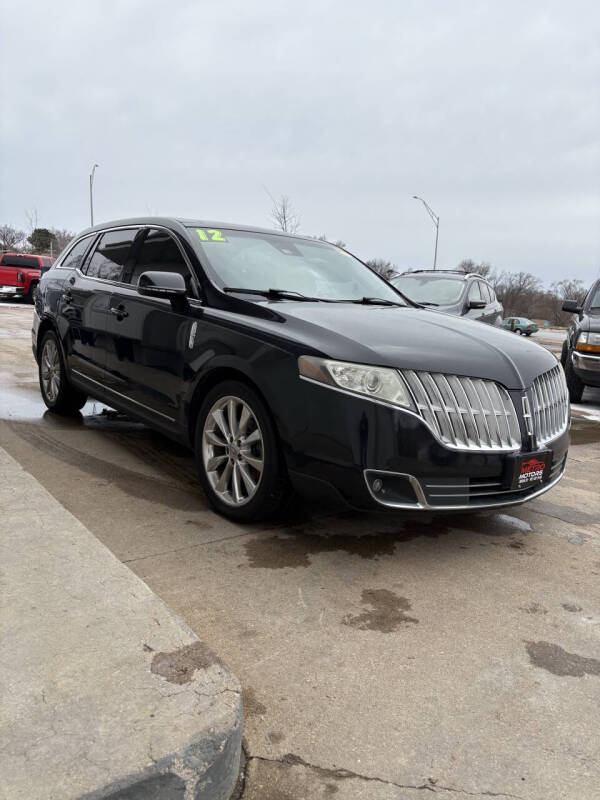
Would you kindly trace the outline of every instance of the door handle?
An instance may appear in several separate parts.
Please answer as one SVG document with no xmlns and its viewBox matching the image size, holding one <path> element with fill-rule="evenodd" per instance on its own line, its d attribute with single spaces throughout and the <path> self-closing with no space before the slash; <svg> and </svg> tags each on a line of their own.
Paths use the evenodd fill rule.
<svg viewBox="0 0 600 800">
<path fill-rule="evenodd" d="M 129 315 L 124 306 L 122 304 L 117 307 L 109 307 L 109 313 L 116 315 L 118 319 L 122 319 L 128 317 Z"/>
</svg>

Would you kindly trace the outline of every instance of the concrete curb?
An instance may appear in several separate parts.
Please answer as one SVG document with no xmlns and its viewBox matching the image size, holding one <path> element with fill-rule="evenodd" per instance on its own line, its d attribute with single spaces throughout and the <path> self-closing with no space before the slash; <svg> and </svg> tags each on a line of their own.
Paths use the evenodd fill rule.
<svg viewBox="0 0 600 800">
<path fill-rule="evenodd" d="M 0 447 L 0 585 L 0 742 L 0 800 L 228 800 L 235 786 L 239 768 L 242 728 L 241 691 L 237 680 L 203 642 L 144 584 Z"/>
</svg>

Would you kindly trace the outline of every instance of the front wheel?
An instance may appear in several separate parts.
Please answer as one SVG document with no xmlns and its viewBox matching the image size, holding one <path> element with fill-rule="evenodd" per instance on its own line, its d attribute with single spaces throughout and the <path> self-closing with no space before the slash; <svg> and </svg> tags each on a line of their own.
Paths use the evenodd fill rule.
<svg viewBox="0 0 600 800">
<path fill-rule="evenodd" d="M 85 404 L 87 399 L 86 395 L 73 387 L 68 380 L 64 363 L 57 336 L 53 331 L 47 331 L 42 340 L 39 353 L 39 380 L 41 393 L 45 404 L 50 410 L 60 414 L 72 414 L 81 409 Z"/>
<path fill-rule="evenodd" d="M 522 335 L 522 330 L 518 328 L 516 330 L 515 328 L 515 333 L 519 334 L 517 335 Z"/>
<path fill-rule="evenodd" d="M 195 454 L 201 482 L 211 505 L 221 514 L 235 521 L 246 522 L 272 516 L 280 510 L 291 493 L 275 428 L 265 404 L 253 389 L 239 381 L 226 381 L 213 388 L 205 398 L 197 419 L 195 437 Z"/>
<path fill-rule="evenodd" d="M 585 385 L 579 378 L 574 371 L 572 364 L 571 359 L 567 357 L 565 368 L 565 374 L 566 382 L 569 394 L 570 403 L 577 403 L 581 402 L 582 396 L 585 386 Z"/>
</svg>

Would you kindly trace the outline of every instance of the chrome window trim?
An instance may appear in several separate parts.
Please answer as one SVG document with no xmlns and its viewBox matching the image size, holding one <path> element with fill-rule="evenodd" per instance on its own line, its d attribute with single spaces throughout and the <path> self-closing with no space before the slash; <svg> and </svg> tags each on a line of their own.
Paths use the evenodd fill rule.
<svg viewBox="0 0 600 800">
<path fill-rule="evenodd" d="M 54 263 L 50 268 L 51 270 L 59 269 L 71 271 L 73 268 L 64 266 L 63 263 L 66 258 L 70 255 L 72 251 L 79 243 L 87 238 L 92 240 L 91 244 L 94 245 L 94 239 L 98 237 L 98 232 L 81 235 L 76 238 L 71 245 Z M 89 249 L 89 247 L 85 254 L 87 256 Z M 75 271 L 79 271 L 77 268 Z"/>
<path fill-rule="evenodd" d="M 555 478 L 535 492 L 524 497 L 506 501 L 476 504 L 446 505 L 430 505 L 427 501 L 419 480 L 413 475 L 385 470 L 369 469 L 363 470 L 363 476 L 370 495 L 378 504 L 386 507 L 407 510 L 446 511 L 469 511 L 474 512 L 491 508 L 496 508 L 519 505 L 536 498 L 553 488 L 563 477 L 566 471 L 564 467 Z M 372 491 L 367 478 L 367 473 L 378 474 L 407 478 L 413 487 L 420 502 L 411 504 L 403 503 L 385 502 L 378 498 Z"/>
<path fill-rule="evenodd" d="M 190 260 L 178 241 L 173 235 L 172 230 L 163 225 L 147 223 L 149 224 L 123 225 L 106 228 L 96 231 L 92 234 L 87 234 L 80 237 L 73 245 L 80 241 L 88 236 L 97 236 L 98 238 L 106 233 L 122 230 L 134 230 L 138 231 L 148 229 L 155 229 L 164 230 L 175 242 L 185 263 L 189 270 L 199 295 L 201 294 L 200 287 L 200 282 L 195 270 L 192 266 Z M 135 291 L 136 287 L 132 284 L 119 281 L 114 281 L 94 276 L 89 276 L 84 273 L 77 267 L 74 271 L 81 277 L 111 285 L 123 287 L 131 289 Z M 199 297 L 190 297 L 189 300 L 199 300 Z M 70 271 L 72 268 L 61 267 Z M 159 298 L 145 298 L 150 300 Z"/>
</svg>

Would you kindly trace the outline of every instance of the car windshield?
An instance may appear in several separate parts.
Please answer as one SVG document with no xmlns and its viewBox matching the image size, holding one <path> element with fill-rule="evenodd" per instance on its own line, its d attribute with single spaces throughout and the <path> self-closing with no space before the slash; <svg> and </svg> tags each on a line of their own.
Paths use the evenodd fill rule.
<svg viewBox="0 0 600 800">
<path fill-rule="evenodd" d="M 312 298 L 333 301 L 349 301 L 378 300 L 405 306 L 403 299 L 381 278 L 354 257 L 335 246 L 322 241 L 297 238 L 283 235 L 240 230 L 199 228 L 195 227 L 189 231 L 200 250 L 202 263 L 211 269 L 219 283 L 224 287 L 258 291 L 279 290 L 283 293 L 290 293 L 289 297 L 270 295 L 276 299 L 293 299 L 292 293 Z"/>
<path fill-rule="evenodd" d="M 415 274 L 396 277 L 391 281 L 396 288 L 410 299 L 418 303 L 437 305 L 450 305 L 458 302 L 463 291 L 464 282 L 458 278 L 441 277 L 430 275 L 419 275 Z"/>
<path fill-rule="evenodd" d="M 596 289 L 596 290 L 591 300 L 590 305 L 590 309 L 599 310 L 600 308 L 600 284 Z"/>
</svg>

